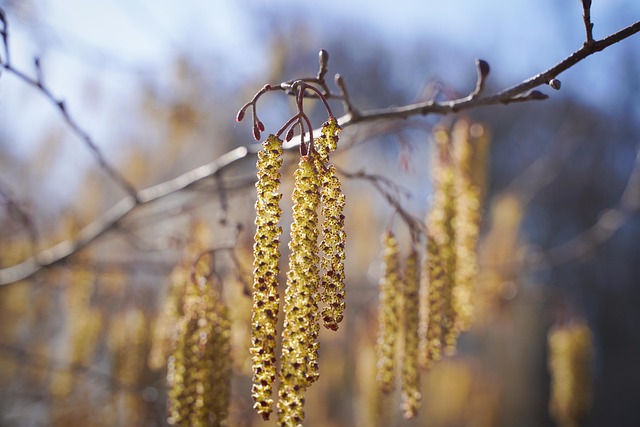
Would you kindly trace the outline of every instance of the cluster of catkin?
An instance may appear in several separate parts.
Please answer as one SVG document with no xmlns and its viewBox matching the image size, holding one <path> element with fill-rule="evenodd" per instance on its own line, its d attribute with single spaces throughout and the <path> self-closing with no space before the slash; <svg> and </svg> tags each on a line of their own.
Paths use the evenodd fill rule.
<svg viewBox="0 0 640 427">
<path fill-rule="evenodd" d="M 181 426 L 222 426 L 226 424 L 230 395 L 231 365 L 230 340 L 231 330 L 228 310 L 222 298 L 220 285 L 213 269 L 213 254 L 205 250 L 208 246 L 208 228 L 202 223 L 197 223 L 192 231 L 192 242 L 187 249 L 185 260 L 173 269 L 170 287 L 163 312 L 156 322 L 152 346 L 149 358 L 149 367 L 159 370 L 167 360 L 168 409 L 168 424 Z"/>
<path fill-rule="evenodd" d="M 420 252 L 415 238 L 402 269 L 397 240 L 390 230 L 383 237 L 384 255 L 384 272 L 380 282 L 379 297 L 379 326 L 377 344 L 377 382 L 382 392 L 388 393 L 394 389 L 397 362 L 401 362 L 401 407 L 405 418 L 414 418 L 420 406 L 420 368 L 426 370 L 444 354 L 454 354 L 458 335 L 470 327 L 473 313 L 472 295 L 477 273 L 476 245 L 478 240 L 487 146 L 487 139 L 483 128 L 461 119 L 450 129 L 439 127 L 434 130 L 432 153 L 433 201 L 426 220 L 426 247 L 424 259 L 420 264 Z"/>
<path fill-rule="evenodd" d="M 552 328 L 548 335 L 548 364 L 551 376 L 551 389 L 549 407 L 549 412 L 559 426 L 564 427 L 578 427 L 590 408 L 592 399 L 592 379 L 591 374 L 592 340 L 591 332 L 587 324 L 582 321 L 575 321 L 570 323 L 557 325 Z"/>
<path fill-rule="evenodd" d="M 306 390 L 318 377 L 318 337 L 320 320 L 327 329 L 336 330 L 343 317 L 345 293 L 344 288 L 344 249 L 345 239 L 343 210 L 345 201 L 334 166 L 329 163 L 329 153 L 336 149 L 340 128 L 335 119 L 331 117 L 323 124 L 322 135 L 314 140 L 306 155 L 301 156 L 297 169 L 294 174 L 293 211 L 289 246 L 290 252 L 283 309 L 284 319 L 279 375 L 280 383 L 278 394 L 278 424 L 285 426 L 300 426 L 304 418 L 303 408 Z M 282 140 L 271 134 L 263 143 L 263 149 L 258 155 L 257 167 L 258 175 L 255 225 L 253 302 L 251 327 L 253 379 L 252 395 L 255 409 L 264 419 L 269 419 L 273 404 L 273 386 L 277 375 L 275 354 L 279 308 L 278 280 L 280 251 L 279 244 L 282 228 L 278 225 L 282 211 L 279 206 L 282 159 Z"/>
</svg>

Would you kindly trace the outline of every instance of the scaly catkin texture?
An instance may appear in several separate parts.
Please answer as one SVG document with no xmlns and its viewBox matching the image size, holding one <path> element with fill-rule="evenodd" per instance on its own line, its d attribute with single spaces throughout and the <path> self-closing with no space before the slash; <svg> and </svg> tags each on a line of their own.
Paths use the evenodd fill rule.
<svg viewBox="0 0 640 427">
<path fill-rule="evenodd" d="M 345 276 L 344 271 L 346 234 L 344 228 L 344 215 L 345 197 L 341 190 L 341 186 L 336 169 L 329 161 L 329 154 L 337 148 L 338 136 L 341 129 L 335 118 L 331 117 L 323 124 L 322 134 L 315 142 L 315 148 L 318 152 L 316 166 L 321 175 L 321 184 L 320 191 L 322 208 L 321 213 L 324 218 L 322 229 L 323 237 L 320 247 L 322 252 L 321 263 L 322 272 L 320 301 L 325 304 L 321 314 L 325 327 L 332 330 L 338 330 L 338 325 L 343 319 L 345 307 Z"/>
<path fill-rule="evenodd" d="M 396 366 L 396 351 L 399 332 L 399 314 L 398 305 L 401 289 L 398 258 L 398 244 L 392 232 L 388 231 L 383 235 L 384 257 L 384 272 L 379 285 L 378 332 L 376 349 L 377 355 L 377 377 L 378 385 L 383 392 L 388 393 L 392 391 L 394 387 Z"/>
<path fill-rule="evenodd" d="M 314 158 L 310 155 L 302 158 L 294 175 L 295 184 L 293 194 L 293 221 L 291 227 L 290 255 L 284 306 L 285 317 L 283 330 L 279 398 L 278 404 L 279 414 L 279 424 L 283 426 L 296 426 L 301 424 L 304 418 L 304 393 L 307 387 L 318 378 L 318 368 L 317 364 L 318 348 L 317 338 L 319 333 L 318 314 L 319 260 L 318 235 L 319 180 Z"/>
<path fill-rule="evenodd" d="M 281 197 L 279 190 L 281 175 L 280 169 L 282 165 L 282 140 L 271 134 L 263 143 L 264 149 L 258 153 L 257 174 L 256 228 L 254 248 L 254 264 L 253 303 L 251 325 L 251 349 L 253 372 L 253 382 L 252 395 L 255 409 L 264 419 L 268 419 L 273 406 L 272 389 L 276 374 L 275 358 L 276 330 L 279 308 L 278 280 L 279 244 L 282 229 L 278 225 L 282 211 L 279 205 Z"/>
<path fill-rule="evenodd" d="M 420 383 L 420 375 L 418 367 L 418 360 L 419 340 L 418 336 L 419 318 L 419 272 L 418 268 L 419 256 L 417 249 L 413 248 L 406 260 L 404 279 L 403 318 L 404 339 L 402 367 L 402 383 L 401 406 L 404 418 L 409 419 L 415 417 L 420 407 L 421 400 Z"/>
<path fill-rule="evenodd" d="M 554 326 L 549 333 L 548 337 L 549 353 L 549 368 L 551 375 L 551 389 L 549 406 L 550 414 L 560 427 L 576 427 L 580 426 L 591 405 L 592 397 L 592 381 L 590 372 L 592 352 L 592 338 L 590 330 L 584 322 L 577 321 L 566 325 Z"/>
<path fill-rule="evenodd" d="M 329 165 L 322 175 L 322 185 L 321 192 L 323 223 L 322 227 L 323 237 L 320 247 L 323 254 L 321 265 L 323 271 L 321 300 L 327 306 L 322 309 L 322 317 L 325 327 L 332 330 L 338 330 L 338 324 L 342 321 L 345 308 L 345 274 L 344 270 L 346 234 L 344 228 L 344 215 L 345 197 L 340 188 L 340 184 L 334 165 Z"/>
<path fill-rule="evenodd" d="M 338 138 L 341 129 L 334 117 L 330 117 L 328 121 L 323 124 L 322 135 L 315 141 L 315 146 L 318 153 L 317 160 L 317 168 L 321 174 L 321 185 L 320 189 L 323 221 L 322 227 L 323 239 L 320 246 L 322 251 L 321 266 L 323 272 L 321 280 L 321 300 L 325 305 L 321 314 L 325 327 L 332 330 L 338 330 L 338 324 L 342 321 L 345 308 L 344 264 L 345 258 L 344 246 L 346 239 L 346 234 L 344 228 L 344 215 L 345 197 L 341 190 L 340 182 L 335 167 L 329 163 L 329 154 L 337 148 Z"/>
<path fill-rule="evenodd" d="M 176 341 L 173 354 L 169 359 L 167 376 L 169 424 L 181 426 L 225 426 L 230 396 L 231 363 L 230 348 L 230 323 L 227 308 L 222 300 L 210 270 L 210 260 L 206 255 L 196 264 L 185 294 L 184 313 L 178 325 Z"/>
</svg>

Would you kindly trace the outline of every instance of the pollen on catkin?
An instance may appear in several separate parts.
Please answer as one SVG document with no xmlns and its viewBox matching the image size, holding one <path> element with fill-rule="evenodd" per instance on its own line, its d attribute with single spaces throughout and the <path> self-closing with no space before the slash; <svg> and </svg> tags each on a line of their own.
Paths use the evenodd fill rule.
<svg viewBox="0 0 640 427">
<path fill-rule="evenodd" d="M 576 321 L 568 324 L 554 326 L 550 331 L 548 337 L 549 354 L 548 359 L 548 364 L 551 376 L 551 387 L 549 409 L 552 417 L 560 427 L 576 427 L 580 425 L 590 408 L 592 399 L 592 379 L 590 374 L 592 351 L 592 340 L 591 331 L 583 321 Z"/>
<path fill-rule="evenodd" d="M 278 408 L 279 426 L 300 426 L 304 418 L 303 406 L 305 401 L 304 394 L 306 390 L 318 377 L 318 345 L 317 341 L 319 330 L 318 305 L 319 272 L 318 221 L 318 210 L 320 201 L 319 188 L 320 183 L 313 152 L 301 158 L 294 176 L 293 205 L 293 220 L 291 228 L 289 267 L 283 310 L 285 314 L 282 336 L 282 348 Z"/>
<path fill-rule="evenodd" d="M 398 250 L 398 243 L 392 231 L 386 231 L 383 236 L 383 247 L 384 273 L 380 280 L 379 288 L 378 333 L 376 348 L 377 358 L 377 379 L 378 385 L 383 392 L 388 393 L 392 391 L 394 387 L 396 367 L 396 353 L 399 330 L 399 317 L 398 302 L 400 297 L 401 287 L 399 273 Z"/>
<path fill-rule="evenodd" d="M 401 408 L 405 419 L 410 419 L 416 416 L 421 405 L 420 376 L 418 365 L 419 340 L 418 336 L 419 318 L 419 272 L 418 268 L 419 256 L 417 249 L 413 248 L 406 260 L 404 272 L 403 307 L 402 306 L 404 337 L 402 368 L 402 381 Z"/>
<path fill-rule="evenodd" d="M 322 308 L 321 316 L 325 327 L 332 330 L 338 330 L 338 325 L 343 319 L 345 307 L 345 275 L 344 271 L 346 234 L 344 228 L 344 215 L 345 197 L 341 190 L 341 186 L 335 166 L 328 164 L 329 158 L 329 153 L 337 148 L 338 136 L 341 129 L 334 118 L 330 117 L 328 121 L 323 124 L 322 131 L 322 136 L 315 140 L 315 146 L 318 153 L 316 166 L 321 176 L 320 182 L 321 212 L 324 219 L 322 225 L 322 240 L 320 247 L 322 254 L 320 266 L 322 270 L 320 301 L 326 306 Z"/>
<path fill-rule="evenodd" d="M 278 248 L 282 229 L 278 225 L 282 211 L 279 205 L 282 196 L 279 191 L 282 161 L 282 141 L 272 134 L 263 143 L 263 150 L 258 153 L 257 168 L 257 176 L 256 227 L 254 249 L 254 264 L 253 301 L 251 325 L 251 349 L 253 372 L 252 396 L 254 400 L 254 408 L 264 419 L 268 419 L 273 406 L 272 389 L 276 374 L 275 358 L 276 330 L 279 308 L 278 279 L 279 269 L 278 265 L 280 253 Z"/>
<path fill-rule="evenodd" d="M 225 426 L 230 396 L 231 363 L 230 346 L 230 323 L 227 308 L 224 303 L 214 280 L 215 275 L 210 271 L 210 256 L 203 256 L 194 266 L 192 275 L 185 294 L 184 313 L 178 324 L 174 350 L 169 360 L 167 377 L 168 389 L 168 421 L 170 425 L 187 426 Z"/>
<path fill-rule="evenodd" d="M 432 178 L 434 190 L 433 203 L 427 218 L 427 254 L 428 298 L 429 310 L 426 342 L 427 352 L 426 357 L 430 360 L 439 360 L 443 348 L 449 353 L 454 353 L 457 336 L 454 326 L 456 315 L 452 297 L 454 285 L 456 264 L 455 239 L 455 231 L 453 223 L 455 218 L 455 211 L 454 182 L 455 170 L 451 152 L 449 132 L 443 128 L 438 128 L 434 133 L 434 144 L 432 153 Z"/>
<path fill-rule="evenodd" d="M 466 330 L 470 327 L 473 315 L 473 305 L 472 300 L 474 287 L 478 272 L 478 266 L 476 252 L 481 216 L 481 190 L 473 175 L 474 168 L 478 168 L 473 162 L 477 160 L 474 155 L 474 148 L 470 139 L 470 124 L 465 120 L 458 120 L 455 125 L 452 134 L 453 154 L 456 166 L 456 173 L 454 178 L 455 212 L 454 227 L 456 232 L 455 237 L 456 267 L 454 275 L 454 285 L 452 297 L 454 310 L 456 315 L 454 327 L 458 333 Z"/>
<path fill-rule="evenodd" d="M 204 221 L 198 220 L 191 225 L 191 229 L 184 259 L 173 268 L 170 275 L 170 282 L 160 315 L 155 319 L 151 344 L 148 360 L 148 366 L 153 370 L 158 370 L 166 367 L 168 358 L 173 350 L 177 326 L 184 313 L 184 301 L 186 288 L 191 279 L 192 261 L 211 244 L 212 237 L 210 228 Z"/>
</svg>

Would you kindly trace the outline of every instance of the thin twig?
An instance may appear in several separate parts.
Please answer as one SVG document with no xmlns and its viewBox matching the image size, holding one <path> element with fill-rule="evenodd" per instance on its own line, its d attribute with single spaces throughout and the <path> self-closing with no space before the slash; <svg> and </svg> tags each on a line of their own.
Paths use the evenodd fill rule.
<svg viewBox="0 0 640 427">
<path fill-rule="evenodd" d="M 158 184 L 125 197 L 101 217 L 81 230 L 73 239 L 67 240 L 39 253 L 16 265 L 0 270 L 0 285 L 12 283 L 32 276 L 44 268 L 62 261 L 107 233 L 132 211 L 140 205 L 152 202 L 193 185 L 230 166 L 248 155 L 257 153 L 261 147 L 257 144 L 234 149 L 212 162 L 188 172 L 177 178 Z M 551 68 L 528 79 L 519 84 L 490 96 L 473 97 L 473 93 L 466 97 L 455 100 L 440 102 L 430 101 L 377 110 L 365 111 L 357 115 L 348 113 L 338 119 L 338 123 L 344 128 L 358 123 L 411 117 L 416 115 L 437 114 L 447 114 L 484 106 L 509 103 L 529 100 L 542 99 L 541 93 L 532 89 L 550 82 L 560 74 L 591 55 L 640 32 L 640 21 L 631 25 L 603 39 L 584 46 Z M 290 150 L 297 147 L 302 139 L 300 135 L 285 143 L 285 148 Z M 312 84 L 314 79 L 301 79 Z M 6 36 L 4 31 L 2 36 L 6 42 Z M 3 68 L 7 68 L 6 59 Z"/>
<path fill-rule="evenodd" d="M 633 168 L 622 195 L 615 207 L 605 210 L 594 224 L 586 230 L 565 243 L 559 245 L 541 253 L 539 257 L 535 257 L 533 262 L 529 267 L 533 269 L 537 267 L 543 268 L 565 264 L 593 253 L 596 248 L 607 241 L 635 215 L 640 211 L 640 144 L 636 150 L 636 156 Z"/>
<path fill-rule="evenodd" d="M 38 77 L 34 79 L 15 67 L 9 62 L 5 61 L 2 66 L 6 71 L 12 74 L 44 95 L 60 113 L 67 124 L 71 128 L 72 132 L 80 138 L 92 153 L 94 158 L 111 179 L 131 197 L 136 197 L 136 189 L 129 181 L 108 162 L 103 154 L 91 137 L 73 118 L 69 113 L 65 102 L 55 97 L 51 90 L 46 86 L 42 80 L 39 61 L 36 64 L 36 72 Z M 5 43 L 6 56 L 8 54 L 8 48 Z M 6 43 L 6 37 L 3 37 L 4 42 Z"/>
<path fill-rule="evenodd" d="M 583 20 L 585 27 L 586 35 L 586 39 L 585 44 L 590 45 L 594 43 L 593 34 L 593 28 L 594 24 L 591 21 L 590 11 L 592 0 L 582 0 L 583 12 Z"/>
</svg>

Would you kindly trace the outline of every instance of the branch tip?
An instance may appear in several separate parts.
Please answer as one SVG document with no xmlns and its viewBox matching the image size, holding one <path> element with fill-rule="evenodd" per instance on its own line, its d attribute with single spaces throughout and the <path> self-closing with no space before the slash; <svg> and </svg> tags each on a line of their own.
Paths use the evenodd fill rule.
<svg viewBox="0 0 640 427">
<path fill-rule="evenodd" d="M 552 88 L 556 90 L 560 90 L 561 88 L 561 81 L 555 78 L 552 78 L 548 83 L 548 85 Z"/>
</svg>

